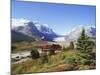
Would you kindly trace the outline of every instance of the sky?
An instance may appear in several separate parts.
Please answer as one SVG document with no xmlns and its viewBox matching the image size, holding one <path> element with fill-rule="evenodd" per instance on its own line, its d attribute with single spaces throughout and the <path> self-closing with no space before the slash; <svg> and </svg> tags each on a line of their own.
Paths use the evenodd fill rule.
<svg viewBox="0 0 100 75">
<path fill-rule="evenodd" d="M 20 1 L 12 0 L 12 19 L 17 20 L 15 19 L 19 20 L 17 19 L 21 20 L 20 19 L 23 21 L 27 21 L 23 19 L 25 19 L 33 21 L 39 21 L 40 24 L 47 24 L 50 28 L 54 29 L 52 30 L 59 34 L 65 34 L 74 28 L 81 25 L 88 26 L 95 26 L 96 22 L 95 23 L 96 17 L 96 7 L 94 6 L 85 5 L 65 4 L 49 3 L 34 2 Z"/>
</svg>

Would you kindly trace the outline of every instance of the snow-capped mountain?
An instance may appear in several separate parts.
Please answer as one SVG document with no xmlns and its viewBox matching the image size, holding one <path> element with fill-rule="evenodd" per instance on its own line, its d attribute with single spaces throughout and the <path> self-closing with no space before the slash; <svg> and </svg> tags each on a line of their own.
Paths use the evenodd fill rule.
<svg viewBox="0 0 100 75">
<path fill-rule="evenodd" d="M 32 21 L 24 19 L 19 20 L 13 19 L 12 22 L 12 30 L 14 33 L 11 35 L 15 35 L 15 32 L 17 33 L 18 31 L 18 35 L 21 34 L 19 35 L 24 34 L 26 36 L 30 37 L 34 39 L 39 39 L 49 41 L 69 41 L 67 42 L 72 41 L 76 41 L 80 34 L 83 28 L 85 29 L 87 35 L 89 35 L 91 37 L 95 37 L 96 35 L 96 28 L 91 26 L 79 26 L 73 29 L 67 34 L 63 36 L 64 35 L 59 35 L 55 33 L 52 29 L 53 28 L 51 28 L 46 24 L 41 24 L 37 21 Z"/>
<path fill-rule="evenodd" d="M 31 37 L 38 36 L 36 37 L 41 37 L 42 35 L 38 30 L 34 24 L 34 23 L 30 21 L 30 22 L 25 23 L 25 25 L 23 26 L 19 26 L 14 28 L 13 30 L 17 31 L 18 32 L 22 33 Z"/>
<path fill-rule="evenodd" d="M 81 26 L 77 27 L 73 29 L 71 29 L 73 30 L 69 32 L 66 37 L 66 41 L 68 42 L 72 41 L 76 41 L 78 38 L 83 28 L 85 29 L 85 33 L 90 37 L 95 37 L 96 35 L 96 28 L 91 26 Z"/>
<path fill-rule="evenodd" d="M 45 34 L 55 34 L 53 30 L 50 28 L 48 27 L 50 26 L 45 25 L 44 23 L 43 25 L 37 26 L 37 29 L 41 32 Z"/>
<path fill-rule="evenodd" d="M 14 27 L 11 29 L 17 32 L 19 32 L 28 36 L 35 38 L 39 38 L 45 40 L 52 41 L 53 39 L 54 38 L 59 36 L 54 32 L 53 31 L 50 27 L 49 29 L 49 26 L 39 24 L 38 22 L 36 23 L 37 22 L 27 21 L 29 22 L 25 22 L 23 26 L 20 26 Z"/>
</svg>

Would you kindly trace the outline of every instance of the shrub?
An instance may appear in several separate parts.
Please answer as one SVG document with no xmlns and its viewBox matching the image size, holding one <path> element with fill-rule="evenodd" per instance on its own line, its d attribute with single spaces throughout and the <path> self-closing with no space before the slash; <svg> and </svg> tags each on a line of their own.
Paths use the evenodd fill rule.
<svg viewBox="0 0 100 75">
<path fill-rule="evenodd" d="M 47 63 L 48 63 L 48 55 L 46 53 L 42 53 L 40 58 L 42 63 L 42 64 Z"/>
<path fill-rule="evenodd" d="M 63 60 L 67 57 L 64 55 L 62 55 L 61 58 Z"/>
<path fill-rule="evenodd" d="M 11 49 L 13 52 L 16 48 L 16 46 L 12 45 L 11 48 Z"/>
<path fill-rule="evenodd" d="M 69 48 L 72 49 L 74 49 L 74 44 L 71 40 Z"/>
<path fill-rule="evenodd" d="M 62 50 L 65 51 L 68 49 L 65 47 L 64 46 Z"/>
<path fill-rule="evenodd" d="M 67 57 L 66 59 L 66 63 L 70 65 L 71 69 L 70 67 L 70 70 L 78 70 L 79 67 L 78 66 L 80 63 L 80 58 L 78 57 L 71 56 L 73 57 Z"/>
<path fill-rule="evenodd" d="M 55 54 L 55 50 L 54 49 L 50 49 L 49 51 L 49 55 L 54 55 Z"/>
<path fill-rule="evenodd" d="M 77 56 L 70 56 L 72 57 L 67 57 L 66 59 L 66 63 L 73 65 L 77 65 L 80 61 L 80 58 Z"/>
<path fill-rule="evenodd" d="M 92 58 L 92 59 L 96 60 L 96 53 L 92 52 L 90 54 Z"/>
<path fill-rule="evenodd" d="M 31 54 L 32 59 L 36 59 L 40 57 L 38 50 L 33 50 L 32 49 Z"/>
<path fill-rule="evenodd" d="M 59 57 L 62 61 L 63 60 L 66 58 L 66 55 L 63 53 L 61 53 Z"/>
<path fill-rule="evenodd" d="M 95 66 L 96 62 L 95 61 L 91 59 L 91 60 L 84 59 L 80 62 L 84 65 L 91 65 Z"/>
<path fill-rule="evenodd" d="M 67 48 L 64 48 L 64 50 L 73 50 L 74 48 L 74 42 L 73 44 L 72 40 Z"/>
<path fill-rule="evenodd" d="M 93 56 L 87 53 L 78 53 L 77 55 L 85 59 L 89 59 L 87 60 L 94 59 L 91 57 Z"/>
</svg>

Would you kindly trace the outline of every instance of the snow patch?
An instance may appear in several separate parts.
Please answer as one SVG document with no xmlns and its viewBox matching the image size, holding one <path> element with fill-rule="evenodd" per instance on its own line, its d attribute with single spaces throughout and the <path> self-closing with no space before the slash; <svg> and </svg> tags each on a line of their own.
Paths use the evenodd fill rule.
<svg viewBox="0 0 100 75">
<path fill-rule="evenodd" d="M 12 21 L 12 28 L 20 26 L 24 26 L 26 25 L 24 24 L 29 22 L 29 20 L 23 18 L 17 19 L 13 18 Z"/>
<path fill-rule="evenodd" d="M 56 37 L 58 38 L 54 38 L 54 41 L 65 41 L 65 37 Z"/>
</svg>

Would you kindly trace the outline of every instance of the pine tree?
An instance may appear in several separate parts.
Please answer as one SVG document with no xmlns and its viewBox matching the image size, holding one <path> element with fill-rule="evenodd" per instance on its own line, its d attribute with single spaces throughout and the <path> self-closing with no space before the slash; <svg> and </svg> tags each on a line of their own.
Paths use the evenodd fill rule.
<svg viewBox="0 0 100 75">
<path fill-rule="evenodd" d="M 78 39 L 77 40 L 76 46 L 76 50 L 78 50 L 82 52 L 83 53 L 88 53 L 92 51 L 93 47 L 92 45 L 93 43 L 90 39 L 88 35 L 86 35 L 85 31 L 84 27 Z"/>
</svg>

